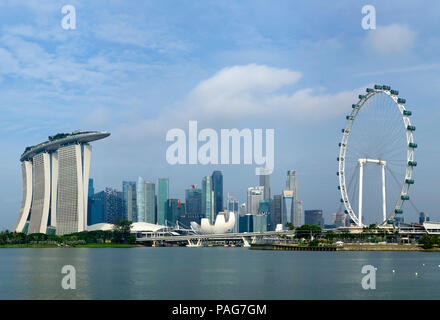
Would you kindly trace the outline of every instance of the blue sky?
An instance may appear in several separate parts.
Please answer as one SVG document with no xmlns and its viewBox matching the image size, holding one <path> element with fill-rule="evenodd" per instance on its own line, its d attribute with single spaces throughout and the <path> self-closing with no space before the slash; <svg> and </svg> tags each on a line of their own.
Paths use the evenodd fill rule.
<svg viewBox="0 0 440 320">
<path fill-rule="evenodd" d="M 70 132 L 76 129 L 111 131 L 111 137 L 93 144 L 91 176 L 95 179 L 95 190 L 110 186 L 121 189 L 121 180 L 136 180 L 139 175 L 154 181 L 159 177 L 170 177 L 172 197 L 183 198 L 185 189 L 216 169 L 224 172 L 225 190 L 244 202 L 247 188 L 258 183 L 253 166 L 169 166 L 165 159 L 167 131 L 173 128 L 187 129 L 188 120 L 197 120 L 200 128 L 275 128 L 275 170 L 271 178 L 272 193 L 279 193 L 284 185 L 286 170 L 297 169 L 299 178 L 300 197 L 304 202 L 304 209 L 323 208 L 327 221 L 339 206 L 336 172 L 340 130 L 345 124 L 345 116 L 364 88 L 375 83 L 384 83 L 398 89 L 408 102 L 407 106 L 414 112 L 413 122 L 417 125 L 416 138 L 420 146 L 417 151 L 416 187 L 410 192 L 415 204 L 436 220 L 440 218 L 435 199 L 438 193 L 439 128 L 438 123 L 440 115 L 438 101 L 440 60 L 439 22 L 440 3 L 436 1 L 336 1 L 154 1 L 15 1 L 1 0 L 0 5 L 0 77 L 1 143 L 0 228 L 12 228 L 18 214 L 21 198 L 21 177 L 19 157 L 26 146 L 38 143 L 57 132 Z M 377 30 L 361 29 L 361 8 L 367 4 L 375 5 Z M 76 6 L 76 30 L 63 30 L 61 8 L 67 4 Z M 416 220 L 416 212 L 408 210 L 406 220 Z"/>
</svg>

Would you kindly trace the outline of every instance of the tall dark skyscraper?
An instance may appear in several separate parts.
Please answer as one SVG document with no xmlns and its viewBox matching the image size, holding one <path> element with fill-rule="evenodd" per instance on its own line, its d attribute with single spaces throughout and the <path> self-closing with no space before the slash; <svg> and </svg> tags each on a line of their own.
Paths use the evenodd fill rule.
<svg viewBox="0 0 440 320">
<path fill-rule="evenodd" d="M 212 187 L 214 194 L 214 212 L 215 218 L 219 212 L 223 211 L 223 176 L 221 171 L 214 171 L 211 178 L 212 182 Z"/>
<path fill-rule="evenodd" d="M 90 199 L 90 206 L 88 218 L 88 225 L 93 225 L 98 223 L 102 223 L 106 220 L 104 218 L 105 212 L 105 195 L 104 191 L 93 195 Z"/>
<path fill-rule="evenodd" d="M 94 192 L 94 188 L 93 179 L 90 178 L 89 180 L 88 187 L 88 195 L 87 218 L 87 225 L 90 225 L 91 219 L 91 208 L 93 200 Z"/>
<path fill-rule="evenodd" d="M 179 199 L 167 199 L 166 203 L 165 204 L 165 225 L 168 226 L 175 226 L 181 214 L 182 209 L 184 209 Z"/>
<path fill-rule="evenodd" d="M 274 231 L 277 225 L 282 223 L 282 204 L 283 196 L 281 195 L 274 195 L 274 197 L 272 201 L 272 208 L 271 223 L 273 227 Z"/>
<path fill-rule="evenodd" d="M 316 225 L 322 228 L 324 227 L 323 212 L 323 211 L 319 209 L 320 210 L 305 210 L 304 213 L 305 220 L 305 224 L 310 225 Z"/>
<path fill-rule="evenodd" d="M 199 224 L 200 224 L 202 218 L 206 217 L 202 214 L 202 189 L 196 188 L 196 186 L 194 186 L 190 189 L 186 189 L 185 192 L 186 212 L 186 216 L 189 221 L 193 221 Z"/>
<path fill-rule="evenodd" d="M 104 217 L 103 222 L 112 224 L 118 219 L 124 219 L 123 197 L 122 192 L 116 190 L 111 188 L 105 188 L 105 190 L 95 195 L 95 197 L 99 199 L 104 201 Z"/>
</svg>

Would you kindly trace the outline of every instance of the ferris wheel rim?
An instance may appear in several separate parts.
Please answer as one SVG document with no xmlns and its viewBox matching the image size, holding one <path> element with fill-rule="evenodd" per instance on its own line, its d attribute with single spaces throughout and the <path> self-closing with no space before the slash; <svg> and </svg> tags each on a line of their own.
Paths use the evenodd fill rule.
<svg viewBox="0 0 440 320">
<path fill-rule="evenodd" d="M 343 136 L 339 145 L 338 170 L 337 174 L 339 178 L 339 187 L 341 195 L 341 202 L 344 203 L 345 211 L 357 226 L 364 226 L 356 214 L 351 204 L 348 196 L 348 192 L 345 179 L 345 157 L 347 150 L 349 137 L 355 120 L 360 111 L 367 101 L 377 94 L 383 93 L 391 98 L 401 115 L 406 137 L 406 154 L 405 173 L 400 192 L 393 209 L 388 213 L 387 211 L 385 220 L 379 225 L 386 225 L 388 221 L 392 220 L 399 214 L 403 213 L 402 207 L 405 201 L 409 200 L 408 194 L 410 186 L 415 183 L 413 175 L 414 167 L 417 163 L 414 159 L 414 154 L 417 147 L 414 138 L 414 132 L 415 128 L 412 124 L 410 118 L 413 113 L 405 108 L 406 100 L 398 97 L 399 92 L 396 90 L 391 90 L 391 86 L 381 85 L 375 85 L 374 88 L 367 88 L 367 95 L 359 95 L 359 100 L 357 104 L 353 105 L 350 115 L 346 116 L 347 121 L 344 129 L 342 129 Z"/>
</svg>

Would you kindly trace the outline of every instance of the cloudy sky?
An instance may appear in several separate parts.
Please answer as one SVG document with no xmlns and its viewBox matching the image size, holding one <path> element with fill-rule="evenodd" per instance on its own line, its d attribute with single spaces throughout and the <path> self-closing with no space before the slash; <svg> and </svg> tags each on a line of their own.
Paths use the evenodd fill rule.
<svg viewBox="0 0 440 320">
<path fill-rule="evenodd" d="M 0 229 L 12 228 L 18 214 L 21 200 L 21 177 L 19 157 L 26 146 L 36 144 L 59 132 L 71 132 L 76 129 L 109 131 L 113 134 L 107 139 L 93 143 L 91 176 L 95 179 L 95 190 L 110 186 L 121 189 L 122 180 L 135 180 L 139 175 L 154 182 L 159 177 L 169 177 L 171 197 L 184 198 L 184 188 L 201 183 L 201 178 L 215 170 L 223 170 L 226 191 L 245 202 L 247 188 L 258 183 L 254 165 L 215 166 L 211 165 L 168 165 L 165 156 L 167 147 L 166 132 L 173 128 L 188 130 L 188 120 L 197 120 L 199 129 L 275 128 L 275 169 L 271 179 L 272 194 L 281 193 L 287 169 L 297 169 L 299 179 L 299 195 L 305 209 L 323 208 L 327 223 L 339 205 L 336 174 L 339 139 L 346 115 L 366 87 L 375 83 L 389 84 L 406 98 L 416 126 L 417 154 L 416 187 L 410 192 L 415 205 L 429 214 L 432 220 L 440 220 L 437 203 L 439 172 L 439 138 L 440 38 L 439 30 L 440 6 L 439 1 L 336 1 L 153 1 L 89 1 L 1 0 L 0 5 L 0 129 L 1 133 L 0 192 Z M 365 4 L 375 5 L 377 27 L 374 31 L 361 28 L 362 8 Z M 67 4 L 76 7 L 76 30 L 65 30 L 61 27 L 62 7 Z M 405 220 L 415 220 L 418 214 L 408 207 Z"/>
</svg>

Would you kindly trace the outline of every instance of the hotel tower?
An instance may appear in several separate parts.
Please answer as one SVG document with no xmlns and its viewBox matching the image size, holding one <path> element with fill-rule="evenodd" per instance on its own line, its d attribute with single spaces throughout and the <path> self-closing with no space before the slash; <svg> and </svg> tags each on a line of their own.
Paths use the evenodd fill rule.
<svg viewBox="0 0 440 320">
<path fill-rule="evenodd" d="M 23 232 L 28 234 L 37 233 L 54 233 L 61 235 L 84 231 L 87 227 L 87 214 L 89 175 L 91 155 L 92 149 L 89 142 L 108 137 L 111 133 L 91 131 L 76 131 L 71 134 L 58 134 L 52 137 L 47 141 L 31 147 L 27 147 L 20 159 L 22 163 L 23 194 L 21 207 L 18 219 L 13 229 L 16 232 Z"/>
</svg>

